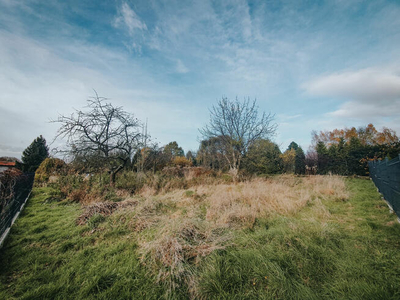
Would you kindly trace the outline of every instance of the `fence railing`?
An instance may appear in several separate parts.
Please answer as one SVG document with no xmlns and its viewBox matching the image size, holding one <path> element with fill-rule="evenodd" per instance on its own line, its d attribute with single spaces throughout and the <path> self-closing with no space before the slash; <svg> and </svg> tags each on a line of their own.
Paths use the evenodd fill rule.
<svg viewBox="0 0 400 300">
<path fill-rule="evenodd" d="M 0 246 L 4 240 L 9 230 L 22 208 L 25 202 L 31 191 L 33 183 L 34 177 L 34 173 L 30 173 L 28 174 L 24 174 L 15 179 L 15 183 L 13 185 L 10 198 L 4 198 L 0 199 Z"/>
<path fill-rule="evenodd" d="M 400 154 L 397 158 L 390 160 L 387 157 L 385 160 L 377 161 L 373 161 L 369 162 L 369 168 L 370 176 L 380 192 L 384 198 L 390 205 L 399 218 L 400 216 Z"/>
</svg>

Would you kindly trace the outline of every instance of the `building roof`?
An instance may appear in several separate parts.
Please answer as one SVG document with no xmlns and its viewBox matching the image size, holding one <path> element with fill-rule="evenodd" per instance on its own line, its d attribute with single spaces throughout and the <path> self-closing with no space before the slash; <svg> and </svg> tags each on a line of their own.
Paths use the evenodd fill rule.
<svg viewBox="0 0 400 300">
<path fill-rule="evenodd" d="M 1 161 L 0 162 L 0 166 L 15 167 L 16 163 L 15 162 Z"/>
</svg>

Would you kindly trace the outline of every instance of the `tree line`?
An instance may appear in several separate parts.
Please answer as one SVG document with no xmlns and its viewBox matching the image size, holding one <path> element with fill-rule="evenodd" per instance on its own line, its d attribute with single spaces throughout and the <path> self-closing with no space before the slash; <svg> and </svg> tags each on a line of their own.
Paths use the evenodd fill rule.
<svg viewBox="0 0 400 300">
<path fill-rule="evenodd" d="M 400 151 L 400 143 L 395 131 L 384 127 L 382 131 L 378 131 L 373 124 L 368 124 L 366 127 L 338 129 L 330 131 L 313 132 L 313 147 L 314 155 L 309 155 L 314 158 L 314 162 L 318 167 L 318 172 L 321 174 L 333 173 L 343 175 L 359 175 L 363 176 L 368 175 L 368 161 L 387 158 L 392 159 L 399 155 Z"/>
<path fill-rule="evenodd" d="M 199 130 L 202 137 L 198 150 L 185 153 L 175 140 L 163 146 L 153 143 L 151 138 L 144 129 L 144 124 L 122 108 L 114 106 L 105 99 L 96 95 L 88 100 L 85 109 L 77 110 L 71 115 L 61 115 L 54 122 L 61 124 L 55 138 L 65 140 L 66 148 L 57 151 L 58 155 L 64 155 L 77 171 L 89 173 L 94 172 L 108 172 L 110 176 L 110 183 L 114 184 L 116 175 L 123 169 L 139 172 L 158 172 L 169 167 L 186 167 L 199 166 L 230 173 L 237 180 L 239 173 L 260 174 L 293 173 L 298 174 L 323 174 L 332 173 L 344 175 L 368 175 L 367 160 L 395 157 L 400 152 L 399 138 L 393 130 L 386 128 L 379 132 L 372 124 L 357 129 L 353 127 L 312 133 L 312 145 L 306 154 L 297 143 L 292 142 L 282 154 L 279 145 L 271 141 L 278 127 L 271 113 L 260 113 L 256 100 L 230 100 L 224 97 L 211 107 L 209 123 Z M 24 152 L 19 167 L 25 171 L 35 171 L 39 165 L 49 154 L 45 139 L 40 135 Z"/>
</svg>

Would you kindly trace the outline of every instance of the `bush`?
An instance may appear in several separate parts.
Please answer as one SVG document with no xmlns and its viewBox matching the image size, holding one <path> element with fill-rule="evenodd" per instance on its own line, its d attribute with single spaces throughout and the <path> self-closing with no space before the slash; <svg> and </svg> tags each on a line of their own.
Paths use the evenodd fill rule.
<svg viewBox="0 0 400 300">
<path fill-rule="evenodd" d="M 177 156 L 179 157 L 175 157 L 172 162 L 172 165 L 178 167 L 191 167 L 193 163 L 192 162 L 192 161 L 183 156 Z"/>
<path fill-rule="evenodd" d="M 19 178 L 20 178 L 23 173 L 19 170 L 14 168 L 5 171 L 1 174 L 0 175 L 0 213 L 3 213 L 3 209 L 5 209 L 8 204 L 14 199 L 14 188 L 17 183 L 18 179 Z"/>
<path fill-rule="evenodd" d="M 46 158 L 40 165 L 36 171 L 35 174 L 35 183 L 47 183 L 49 180 L 51 176 L 56 176 L 61 174 L 65 172 L 66 166 L 65 162 L 63 160 L 56 158 Z"/>
</svg>

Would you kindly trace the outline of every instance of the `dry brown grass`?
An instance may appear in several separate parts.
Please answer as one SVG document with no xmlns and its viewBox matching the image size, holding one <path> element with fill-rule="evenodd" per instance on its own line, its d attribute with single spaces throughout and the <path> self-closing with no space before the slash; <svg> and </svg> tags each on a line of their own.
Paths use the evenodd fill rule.
<svg viewBox="0 0 400 300">
<path fill-rule="evenodd" d="M 201 258 L 218 249 L 223 249 L 230 238 L 229 234 L 222 235 L 212 226 L 208 223 L 198 219 L 184 219 L 174 218 L 163 218 L 158 222 L 159 229 L 156 234 L 149 241 L 148 237 L 142 240 L 139 245 L 142 256 L 142 263 L 149 266 L 157 275 L 159 281 L 168 286 L 168 290 L 172 292 L 186 283 L 194 295 L 196 279 L 191 267 L 199 262 Z"/>
<path fill-rule="evenodd" d="M 85 207 L 85 212 L 80 215 L 76 221 L 77 225 L 83 225 L 87 223 L 90 218 L 96 214 L 99 214 L 105 216 L 109 216 L 115 211 L 120 208 L 125 208 L 131 206 L 137 205 L 137 201 L 127 200 L 128 201 L 118 202 L 120 203 L 114 202 L 100 202 L 89 205 Z"/>
<path fill-rule="evenodd" d="M 342 176 L 330 175 L 328 176 L 312 176 L 308 177 L 309 184 L 313 187 L 314 192 L 324 199 L 330 198 L 339 201 L 346 201 L 350 195 L 346 189 L 345 183 Z"/>
<path fill-rule="evenodd" d="M 189 190 L 179 189 L 161 194 L 155 195 L 153 189 L 143 189 L 141 195 L 137 197 L 134 205 L 128 205 L 129 200 L 118 203 L 90 205 L 80 219 L 85 220 L 95 213 L 111 214 L 117 209 L 125 205 L 131 208 L 117 211 L 119 215 L 126 212 L 127 226 L 133 233 L 138 235 L 139 247 L 143 264 L 147 266 L 158 275 L 159 280 L 172 291 L 185 283 L 195 295 L 196 291 L 195 282 L 191 269 L 204 256 L 208 255 L 217 249 L 222 249 L 232 243 L 231 238 L 233 230 L 241 228 L 252 228 L 256 222 L 257 218 L 267 218 L 273 214 L 288 215 L 294 215 L 303 209 L 307 204 L 311 204 L 316 217 L 329 217 L 329 213 L 320 200 L 343 201 L 349 197 L 343 178 L 336 176 L 320 176 L 298 177 L 290 175 L 284 175 L 268 179 L 258 179 L 234 184 L 200 185 Z"/>
</svg>

